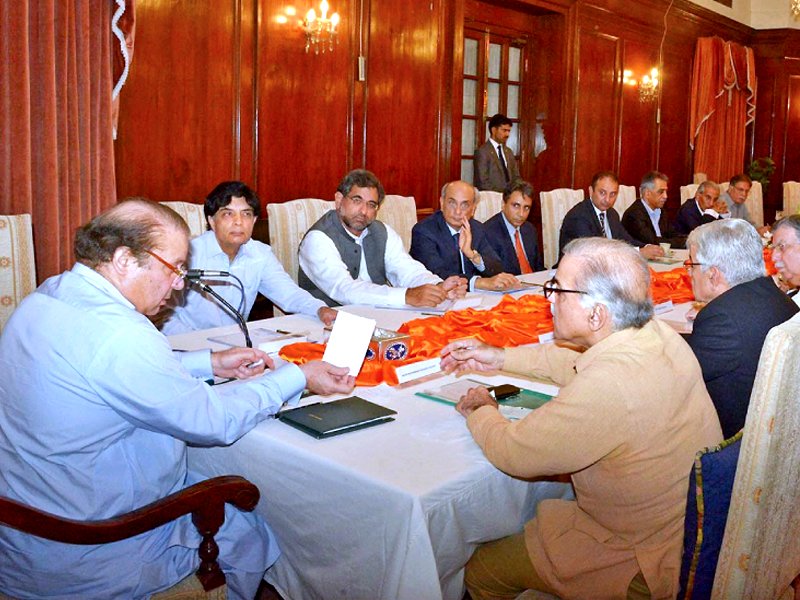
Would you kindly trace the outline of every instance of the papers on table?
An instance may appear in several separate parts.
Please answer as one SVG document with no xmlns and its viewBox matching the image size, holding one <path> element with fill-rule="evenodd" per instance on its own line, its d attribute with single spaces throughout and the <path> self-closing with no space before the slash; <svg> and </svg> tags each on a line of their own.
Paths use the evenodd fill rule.
<svg viewBox="0 0 800 600">
<path fill-rule="evenodd" d="M 433 307 L 414 306 L 407 304 L 397 306 L 381 305 L 376 305 L 376 308 L 384 308 L 426 313 L 439 315 L 449 311 L 478 307 L 482 304 L 482 299 L 480 295 L 469 293 L 463 298 L 452 300 L 445 300 L 438 305 Z"/>
<path fill-rule="evenodd" d="M 533 410 L 541 406 L 555 395 L 521 388 L 519 392 L 498 402 L 502 414 L 511 420 L 521 418 Z M 466 394 L 469 389 L 476 387 L 492 387 L 492 385 L 476 380 L 467 378 L 458 380 L 435 389 L 428 389 L 416 394 L 421 397 L 448 404 L 455 404 Z M 514 409 L 503 412 L 503 408 Z"/>
<path fill-rule="evenodd" d="M 279 351 L 284 345 L 293 343 L 302 342 L 307 340 L 307 332 L 298 333 L 294 333 L 284 330 L 261 327 L 257 327 L 249 330 L 250 336 L 254 347 L 268 353 Z M 243 347 L 246 345 L 244 335 L 240 330 L 232 334 L 208 337 L 209 341 L 215 342 L 234 347 Z"/>
<path fill-rule="evenodd" d="M 339 310 L 323 355 L 323 360 L 336 366 L 347 367 L 350 375 L 357 376 L 361 368 L 376 325 L 376 320 L 359 316 Z"/>
</svg>

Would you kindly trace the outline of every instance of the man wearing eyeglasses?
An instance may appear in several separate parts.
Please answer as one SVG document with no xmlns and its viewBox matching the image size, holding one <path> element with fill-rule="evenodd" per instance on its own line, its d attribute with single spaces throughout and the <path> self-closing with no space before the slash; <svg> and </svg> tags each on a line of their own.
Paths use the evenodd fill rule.
<svg viewBox="0 0 800 600">
<path fill-rule="evenodd" d="M 498 404 L 483 386 L 468 391 L 455 408 L 467 417 L 468 428 L 488 459 L 503 472 L 523 478 L 570 473 L 577 501 L 543 500 L 523 532 L 480 546 L 466 566 L 465 580 L 472 599 L 512 598 L 525 589 L 535 589 L 566 598 L 673 598 L 678 589 L 688 477 L 697 450 L 721 442 L 721 430 L 696 359 L 683 339 L 667 325 L 654 319 L 647 264 L 634 248 L 621 241 L 584 237 L 567 244 L 555 276 L 543 289 L 552 306 L 556 341 L 568 343 L 569 348 L 551 344 L 502 349 L 460 339 L 443 348 L 442 368 L 449 372 L 502 370 L 542 378 L 562 387 L 554 398 L 519 421 L 509 422 L 498 412 Z"/>
<path fill-rule="evenodd" d="M 423 264 L 432 272 L 443 278 L 454 276 L 467 278 L 470 290 L 479 289 L 500 291 L 516 286 L 519 282 L 513 275 L 503 272 L 503 265 L 489 241 L 483 224 L 472 218 L 479 198 L 477 188 L 463 181 L 454 181 L 443 185 L 440 197 L 440 210 L 416 224 L 412 227 L 411 256 Z"/>
<path fill-rule="evenodd" d="M 751 220 L 746 201 L 752 188 L 752 179 L 746 174 L 742 173 L 733 176 L 730 180 L 728 190 L 720 195 L 720 199 L 725 202 L 729 215 L 724 215 L 728 218 L 736 218 L 745 220 L 755 226 L 760 235 L 763 235 L 771 229 L 768 225 L 759 227 Z"/>
<path fill-rule="evenodd" d="M 23 301 L 9 320 L 0 338 L 0 495 L 75 520 L 100 520 L 135 510 L 200 480 L 187 469 L 187 444 L 228 446 L 288 402 L 295 402 L 305 387 L 323 393 L 345 393 L 355 384 L 344 370 L 319 361 L 300 366 L 286 364 L 260 377 L 272 360 L 258 349 L 236 348 L 221 352 L 176 352 L 148 318 L 162 308 L 173 291 L 182 289 L 189 233 L 186 223 L 170 208 L 142 200 L 131 200 L 116 204 L 77 231 L 74 248 L 77 261 L 71 270 L 49 279 Z M 142 598 L 176 584 L 197 569 L 199 537 L 188 514 L 161 527 L 122 541 L 96 546 L 59 543 L 0 526 L 0 589 L 11 597 Z M 217 539 L 230 598 L 253 598 L 266 569 L 278 558 L 279 550 L 270 529 L 258 516 L 229 509 Z M 202 380 L 212 376 L 248 378 L 235 386 L 211 387 Z"/>
<path fill-rule="evenodd" d="M 772 259 L 779 273 L 781 285 L 788 288 L 788 294 L 796 303 L 800 304 L 800 295 L 797 291 L 800 287 L 800 215 L 790 215 L 777 222 L 774 227 L 772 241 Z"/>
<path fill-rule="evenodd" d="M 730 437 L 743 428 L 763 343 L 770 329 L 792 317 L 799 309 L 775 284 L 766 274 L 760 237 L 752 225 L 740 219 L 718 221 L 697 227 L 688 237 L 689 259 L 687 263 L 696 300 L 708 303 L 696 315 L 692 333 L 687 339 L 702 368 L 704 380 L 716 408 L 725 438 Z"/>
<path fill-rule="evenodd" d="M 431 272 L 407 253 L 398 234 L 390 227 L 377 220 L 377 212 L 385 197 L 383 186 L 374 174 L 367 170 L 357 169 L 349 173 L 342 179 L 335 194 L 335 209 L 326 213 L 307 232 L 300 245 L 298 283 L 305 289 L 331 306 L 347 304 L 364 304 L 390 306 L 408 305 L 433 307 L 448 299 L 463 297 L 466 291 L 466 281 L 458 276 L 442 278 Z"/>
<path fill-rule="evenodd" d="M 247 320 L 259 292 L 285 312 L 305 314 L 319 318 L 328 326 L 335 320 L 336 312 L 324 303 L 299 287 L 284 270 L 269 246 L 252 238 L 254 225 L 260 212 L 260 199 L 248 186 L 238 181 L 227 181 L 217 185 L 206 198 L 204 212 L 210 230 L 190 241 L 189 268 L 229 272 L 235 277 L 218 277 L 205 281 Z M 238 323 L 231 313 L 207 292 L 192 288 L 177 293 L 172 303 L 173 309 L 161 330 L 168 335 Z"/>
</svg>

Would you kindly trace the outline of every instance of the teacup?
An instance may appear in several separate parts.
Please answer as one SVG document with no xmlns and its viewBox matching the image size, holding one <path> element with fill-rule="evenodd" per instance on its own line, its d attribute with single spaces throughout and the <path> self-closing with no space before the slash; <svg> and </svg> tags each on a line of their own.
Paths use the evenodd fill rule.
<svg viewBox="0 0 800 600">
<path fill-rule="evenodd" d="M 663 251 L 665 256 L 670 256 L 671 254 L 670 250 L 671 246 L 671 243 L 660 243 L 659 245 Z"/>
</svg>

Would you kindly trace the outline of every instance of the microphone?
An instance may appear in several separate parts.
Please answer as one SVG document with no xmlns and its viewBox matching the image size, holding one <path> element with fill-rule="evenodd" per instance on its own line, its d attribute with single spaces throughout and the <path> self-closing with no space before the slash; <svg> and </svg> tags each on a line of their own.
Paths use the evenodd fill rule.
<svg viewBox="0 0 800 600">
<path fill-rule="evenodd" d="M 206 277 L 229 277 L 230 273 L 226 271 L 210 270 L 194 269 L 190 269 L 186 271 L 185 278 L 190 281 L 197 281 L 202 279 Z"/>
<path fill-rule="evenodd" d="M 244 336 L 245 341 L 247 348 L 252 348 L 253 346 L 247 325 L 241 313 L 237 310 L 226 300 L 209 286 L 201 281 L 199 277 L 196 279 L 192 279 L 187 275 L 187 279 L 193 285 L 197 286 L 203 291 L 211 295 L 224 306 L 227 311 L 235 318 Z M 223 273 L 228 276 L 228 273 L 220 271 L 208 271 L 196 270 L 201 273 L 212 274 L 219 274 Z"/>
</svg>

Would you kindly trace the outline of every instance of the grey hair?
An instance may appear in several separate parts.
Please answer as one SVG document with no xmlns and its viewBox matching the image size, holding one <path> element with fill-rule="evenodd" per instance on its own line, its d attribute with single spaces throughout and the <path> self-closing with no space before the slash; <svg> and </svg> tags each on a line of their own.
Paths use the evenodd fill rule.
<svg viewBox="0 0 800 600">
<path fill-rule="evenodd" d="M 773 234 L 781 228 L 785 227 L 794 230 L 796 237 L 800 242 L 800 214 L 793 214 L 782 218 L 774 224 L 772 230 Z"/>
<path fill-rule="evenodd" d="M 605 305 L 611 314 L 613 330 L 617 331 L 628 328 L 641 328 L 651 320 L 654 313 L 652 299 L 650 293 L 650 273 L 646 262 L 635 248 L 622 241 L 594 237 L 596 238 L 579 238 L 572 241 L 564 247 L 564 255 L 578 258 L 582 263 L 575 281 L 576 287 L 588 293 L 581 296 L 580 303 L 586 308 L 598 303 Z"/>
<path fill-rule="evenodd" d="M 669 182 L 668 176 L 661 172 L 657 171 L 650 171 L 644 175 L 641 181 L 639 189 L 640 194 L 643 198 L 646 189 L 652 191 L 656 189 L 656 180 L 660 179 L 667 183 Z"/>
<path fill-rule="evenodd" d="M 721 193 L 720 187 L 717 183 L 710 180 L 707 180 L 701 183 L 700 183 L 697 189 L 697 193 L 701 193 L 707 189 L 705 188 L 711 188 L 715 190 L 719 193 Z"/>
<path fill-rule="evenodd" d="M 759 234 L 751 224 L 741 219 L 722 219 L 699 226 L 688 235 L 686 248 L 694 247 L 696 262 L 700 263 L 703 273 L 712 267 L 717 267 L 731 287 L 767 275 L 763 257 L 763 247 Z"/>
<path fill-rule="evenodd" d="M 464 184 L 469 185 L 468 183 L 460 180 L 455 180 L 444 184 L 441 189 L 440 196 L 442 199 L 446 198 L 447 190 L 450 185 L 456 183 L 466 183 Z M 473 193 L 473 202 L 476 207 L 480 200 L 480 192 L 478 188 L 472 185 Z"/>
</svg>

